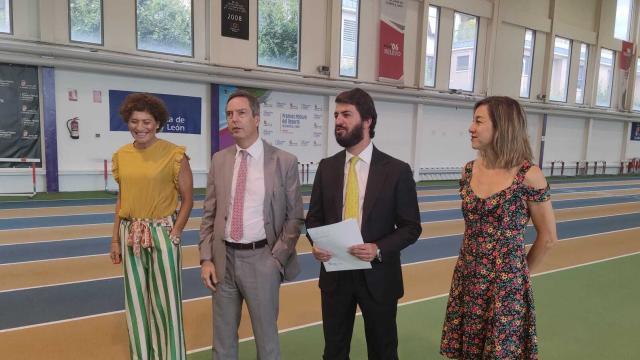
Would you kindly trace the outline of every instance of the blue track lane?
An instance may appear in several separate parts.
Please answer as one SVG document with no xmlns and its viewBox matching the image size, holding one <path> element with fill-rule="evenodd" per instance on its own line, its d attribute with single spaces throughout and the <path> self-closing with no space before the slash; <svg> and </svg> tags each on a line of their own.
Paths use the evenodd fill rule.
<svg viewBox="0 0 640 360">
<path fill-rule="evenodd" d="M 0 319 L 0 330 L 115 311 L 123 310 L 123 286 L 122 277 L 111 279 L 89 281 L 73 284 L 48 286 L 0 293 L 0 307 L 3 311 L 3 315 Z M 558 224 L 558 237 L 562 239 L 636 227 L 640 222 L 640 213 L 568 221 Z M 462 235 L 452 235 L 419 241 L 404 252 L 402 260 L 404 264 L 458 255 Z M 209 295 L 201 283 L 199 276 L 199 268 L 183 269 L 183 296 L 185 300 L 201 297 Z M 309 253 L 299 257 L 302 272 L 297 280 L 304 280 L 316 278 L 319 270 L 319 265 Z M 533 228 L 529 227 L 526 234 L 527 243 L 531 243 L 535 235 Z"/>
<path fill-rule="evenodd" d="M 115 205 L 115 198 L 105 198 L 101 199 L 80 199 L 58 200 L 33 200 L 11 201 L 4 201 L 0 202 L 0 210 L 9 209 L 40 208 L 75 206 L 108 205 Z M 563 181 L 551 182 L 552 189 L 552 193 L 556 194 L 577 192 L 582 191 L 595 191 L 625 189 L 640 188 L 640 185 L 620 185 L 614 183 L 619 181 L 640 180 L 640 178 L 630 178 L 622 180 L 610 180 L 596 179 L 578 180 L 581 182 L 611 182 L 611 185 L 603 185 L 592 187 L 581 187 L 557 189 L 553 189 L 553 184 L 556 183 L 562 184 L 568 181 Z M 435 195 L 423 197 L 432 201 L 439 201 L 454 200 L 459 197 L 456 195 Z M 417 190 L 457 190 L 457 187 L 447 185 L 442 187 L 436 186 L 427 186 L 417 187 Z M 205 195 L 195 195 L 193 200 L 203 200 Z M 309 196 L 311 192 L 304 192 L 302 195 Z"/>
<path fill-rule="evenodd" d="M 8 240 L 17 244 L 10 245 L 0 245 L 0 264 L 49 259 L 104 254 L 109 248 L 110 236 L 84 239 L 47 242 L 37 242 L 26 244 L 20 244 L 20 239 Z M 622 203 L 640 201 L 640 195 L 623 197 L 614 197 L 558 201 L 554 202 L 554 208 L 559 209 L 576 208 L 576 207 Z M 462 215 L 459 209 L 444 210 L 425 211 L 421 213 L 421 222 L 427 222 L 462 219 Z M 183 245 L 196 245 L 198 241 L 198 230 L 186 230 L 183 235 Z M 29 220 L 38 220 L 48 223 L 61 217 L 54 217 L 50 218 L 33 218 Z M 67 220 L 73 220 L 78 216 L 68 216 Z M 113 215 L 108 220 L 112 219 Z"/>
<path fill-rule="evenodd" d="M 113 221 L 114 213 L 98 213 L 96 214 L 83 214 L 35 217 L 28 217 L 5 219 L 0 219 L 0 230 L 11 230 L 42 227 L 81 225 L 109 223 Z M 572 207 L 594 205 L 603 205 L 624 202 L 640 201 L 640 195 L 627 195 L 625 196 L 618 196 L 602 197 L 595 199 L 565 200 L 554 201 L 554 207 L 560 209 L 566 207 Z M 445 195 L 419 196 L 417 201 L 427 203 L 437 201 L 448 201 L 459 200 L 459 196 L 457 195 Z M 443 213 L 432 218 L 422 216 L 422 221 L 435 220 L 444 220 L 453 219 L 450 214 L 446 215 Z M 191 214 L 192 217 L 201 217 L 203 212 L 202 208 L 194 208 Z M 304 203 L 304 208 L 308 211 L 308 203 Z M 568 189 L 559 189 L 553 192 L 558 193 L 562 190 L 570 190 Z M 428 211 L 428 213 L 440 212 L 438 211 Z M 635 186 L 633 188 L 640 188 L 640 186 Z M 571 189 L 576 191 L 567 191 L 574 192 L 579 190 Z M 583 205 L 578 205 L 581 201 Z"/>
</svg>

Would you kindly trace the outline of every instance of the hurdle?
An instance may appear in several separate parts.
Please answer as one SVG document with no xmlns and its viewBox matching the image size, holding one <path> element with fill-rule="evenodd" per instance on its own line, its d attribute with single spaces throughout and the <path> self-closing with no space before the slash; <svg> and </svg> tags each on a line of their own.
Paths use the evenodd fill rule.
<svg viewBox="0 0 640 360">
<path fill-rule="evenodd" d="M 26 197 L 33 198 L 37 194 L 36 183 L 36 163 L 40 163 L 41 161 L 40 159 L 26 158 L 0 158 L 0 162 L 19 163 L 31 163 L 32 193 L 0 193 L 0 196 L 17 197 Z"/>
</svg>

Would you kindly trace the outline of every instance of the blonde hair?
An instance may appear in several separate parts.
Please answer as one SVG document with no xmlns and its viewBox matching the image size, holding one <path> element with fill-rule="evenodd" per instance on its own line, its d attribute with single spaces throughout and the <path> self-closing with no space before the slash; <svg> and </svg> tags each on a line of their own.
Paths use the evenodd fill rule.
<svg viewBox="0 0 640 360">
<path fill-rule="evenodd" d="M 532 152 L 527 133 L 527 127 L 526 116 L 519 103 L 515 100 L 509 97 L 499 96 L 491 96 L 477 102 L 474 107 L 474 112 L 481 106 L 486 105 L 493 126 L 494 132 L 492 142 L 487 149 L 480 150 L 480 155 L 484 160 L 487 166 L 494 168 L 498 168 L 509 169 L 521 165 L 525 160 L 532 161 Z"/>
</svg>

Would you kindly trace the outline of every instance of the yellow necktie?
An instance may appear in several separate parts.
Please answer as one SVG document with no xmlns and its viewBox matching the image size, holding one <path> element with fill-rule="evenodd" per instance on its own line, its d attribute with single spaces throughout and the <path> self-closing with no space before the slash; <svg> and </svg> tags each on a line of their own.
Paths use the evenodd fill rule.
<svg viewBox="0 0 640 360">
<path fill-rule="evenodd" d="M 359 191 L 358 180 L 355 165 L 359 159 L 356 155 L 349 160 L 350 161 L 347 179 L 346 190 L 344 213 L 344 220 L 352 218 L 358 221 L 359 209 Z"/>
</svg>

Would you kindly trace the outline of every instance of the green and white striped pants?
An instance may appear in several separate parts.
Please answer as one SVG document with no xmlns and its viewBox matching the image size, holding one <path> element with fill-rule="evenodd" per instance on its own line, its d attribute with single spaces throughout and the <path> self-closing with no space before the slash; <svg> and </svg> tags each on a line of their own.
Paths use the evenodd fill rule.
<svg viewBox="0 0 640 360">
<path fill-rule="evenodd" d="M 123 218 L 120 225 L 120 234 L 124 272 L 125 300 L 125 311 L 128 329 L 131 359 L 162 359 L 181 360 L 186 359 L 186 351 L 184 335 L 182 311 L 181 258 L 181 246 L 173 244 L 169 237 L 169 228 L 153 222 L 147 222 L 153 243 L 153 248 L 142 248 L 139 257 L 135 255 L 132 247 L 126 244 L 132 222 Z"/>
</svg>

